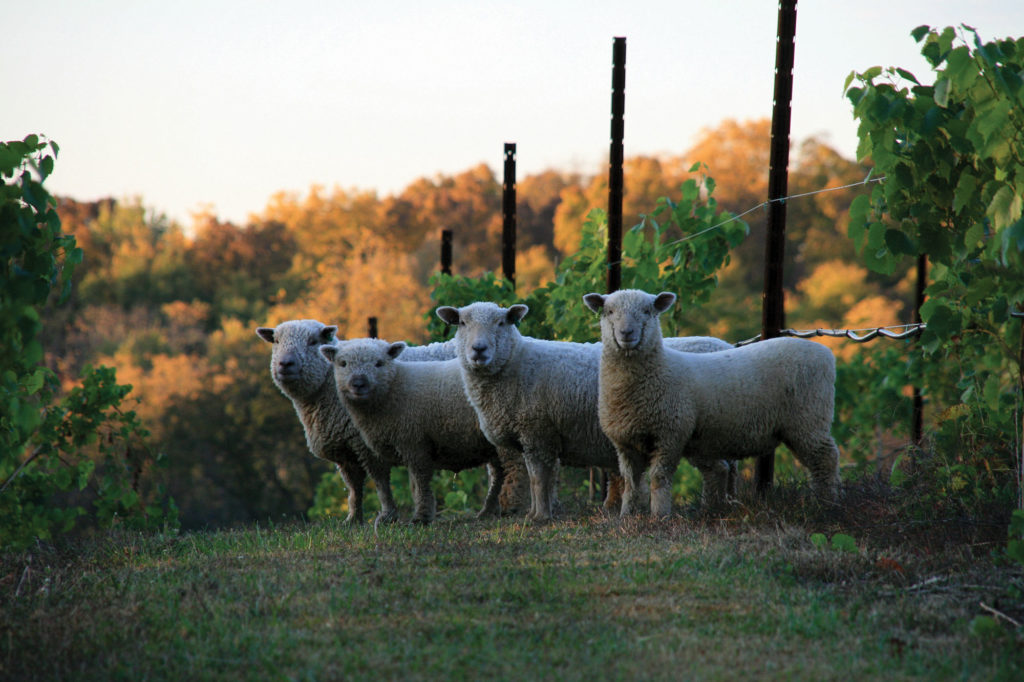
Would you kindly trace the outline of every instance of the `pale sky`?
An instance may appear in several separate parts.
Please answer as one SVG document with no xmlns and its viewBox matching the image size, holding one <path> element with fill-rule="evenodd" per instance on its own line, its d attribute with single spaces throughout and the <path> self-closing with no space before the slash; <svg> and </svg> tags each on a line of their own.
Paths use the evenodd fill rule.
<svg viewBox="0 0 1024 682">
<path fill-rule="evenodd" d="M 600 172 L 609 147 L 612 43 L 615 36 L 627 37 L 625 154 L 680 154 L 693 145 L 700 131 L 727 118 L 746 120 L 771 116 L 777 6 L 772 0 L 485 1 L 142 0 L 0 0 L 3 34 L 0 44 L 0 138 L 10 140 L 41 132 L 62 148 L 49 191 L 81 200 L 141 197 L 144 205 L 189 227 L 193 212 L 210 206 L 220 218 L 242 224 L 280 189 L 305 195 L 313 184 L 394 194 L 419 177 L 458 173 L 482 162 L 501 174 L 503 143 L 517 142 L 519 178 L 550 168 L 590 174 Z M 905 67 L 927 82 L 929 70 L 909 32 L 917 26 L 973 25 L 985 39 L 1024 36 L 1024 3 L 1017 0 L 803 0 L 798 3 L 792 131 L 797 140 L 816 134 L 850 158 L 856 153 L 856 124 L 841 89 L 848 73 L 876 65 Z"/>
</svg>

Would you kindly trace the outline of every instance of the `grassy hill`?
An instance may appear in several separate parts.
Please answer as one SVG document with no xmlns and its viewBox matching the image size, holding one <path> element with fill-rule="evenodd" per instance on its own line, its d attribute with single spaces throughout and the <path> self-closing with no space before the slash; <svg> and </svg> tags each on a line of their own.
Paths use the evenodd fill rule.
<svg viewBox="0 0 1024 682">
<path fill-rule="evenodd" d="M 19 553 L 0 553 L 0 679 L 39 679 L 560 679 L 1022 679 L 1024 630 L 1012 623 L 1024 620 L 1024 570 L 998 557 L 1006 523 L 916 513 L 895 491 L 873 480 L 849 485 L 842 508 L 819 508 L 799 487 L 779 486 L 768 501 L 746 498 L 717 514 L 688 509 L 666 521 L 608 519 L 584 500 L 568 497 L 561 520 L 535 527 L 511 518 L 481 521 L 467 515 L 447 514 L 431 527 L 392 526 L 349 528 L 332 521 L 149 537 L 122 532 Z"/>
</svg>

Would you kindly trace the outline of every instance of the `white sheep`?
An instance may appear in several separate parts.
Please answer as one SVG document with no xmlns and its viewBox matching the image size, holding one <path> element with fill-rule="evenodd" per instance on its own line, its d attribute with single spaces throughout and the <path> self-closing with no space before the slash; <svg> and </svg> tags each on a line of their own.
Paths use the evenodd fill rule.
<svg viewBox="0 0 1024 682">
<path fill-rule="evenodd" d="M 337 327 L 314 320 L 292 320 L 280 324 L 276 327 L 260 327 L 255 330 L 259 337 L 272 344 L 271 373 L 274 382 L 286 397 L 290 399 L 303 426 L 309 450 L 314 456 L 334 463 L 348 490 L 348 523 L 363 522 L 363 501 L 367 472 L 375 484 L 381 509 L 378 519 L 385 523 L 397 519 L 397 510 L 390 486 L 390 466 L 378 458 L 363 440 L 338 397 L 330 364 L 319 351 L 320 346 L 333 342 Z"/>
<path fill-rule="evenodd" d="M 390 464 L 380 460 L 364 442 L 337 396 L 330 364 L 319 351 L 319 345 L 333 342 L 338 327 L 313 320 L 291 320 L 274 327 L 260 327 L 255 330 L 259 337 L 272 344 L 271 373 L 274 383 L 292 402 L 303 428 L 309 450 L 314 456 L 334 463 L 348 490 L 348 513 L 346 523 L 362 523 L 365 482 L 368 473 L 375 484 L 381 509 L 378 519 L 382 522 L 395 521 L 398 514 L 390 486 Z M 404 359 L 416 361 L 447 360 L 455 357 L 454 339 L 447 342 L 408 347 Z M 516 482 L 510 478 L 506 482 L 503 494 Z"/>
<path fill-rule="evenodd" d="M 598 385 L 601 345 L 544 340 L 523 336 L 515 325 L 529 312 L 527 305 L 517 304 L 506 309 L 489 302 L 477 302 L 461 308 L 442 306 L 435 313 L 449 325 L 457 326 L 456 340 L 466 395 L 478 415 L 482 431 L 493 444 L 522 452 L 530 476 L 531 508 L 528 519 L 540 521 L 551 519 L 554 488 L 553 468 L 558 464 L 581 467 L 619 468 L 615 448 L 601 431 L 597 411 Z M 708 337 L 691 337 L 669 340 L 673 343 L 699 351 L 713 351 L 731 347 L 727 342 Z"/>
<path fill-rule="evenodd" d="M 803 339 L 777 338 L 712 354 L 685 353 L 663 347 L 659 315 L 671 307 L 677 298 L 669 291 L 654 295 L 638 290 L 623 290 L 607 295 L 592 293 L 583 297 L 587 307 L 600 314 L 603 346 L 599 386 L 599 416 L 602 429 L 616 446 L 625 486 L 622 515 L 637 511 L 639 479 L 646 468 L 650 469 L 650 505 L 652 516 L 663 517 L 671 513 L 671 481 L 681 457 L 685 457 L 705 475 L 705 502 L 716 503 L 724 497 L 726 475 L 721 461 L 760 456 L 784 442 L 810 473 L 813 490 L 823 498 L 834 499 L 839 491 L 839 451 L 830 433 L 834 409 L 835 359 L 828 347 Z"/>
<path fill-rule="evenodd" d="M 397 359 L 407 347 L 403 342 L 390 343 L 377 339 L 354 339 L 321 346 L 322 355 L 332 363 L 337 393 L 366 443 L 384 460 L 403 463 L 409 469 L 414 499 L 413 523 L 430 523 L 436 514 L 436 502 L 430 485 L 435 469 L 461 470 L 486 464 L 490 479 L 488 492 L 480 517 L 499 512 L 499 495 L 506 469 L 521 464 L 521 459 L 515 452 L 500 453 L 484 436 L 479 427 L 475 413 L 465 398 L 458 360 L 431 362 L 405 362 Z"/>
</svg>

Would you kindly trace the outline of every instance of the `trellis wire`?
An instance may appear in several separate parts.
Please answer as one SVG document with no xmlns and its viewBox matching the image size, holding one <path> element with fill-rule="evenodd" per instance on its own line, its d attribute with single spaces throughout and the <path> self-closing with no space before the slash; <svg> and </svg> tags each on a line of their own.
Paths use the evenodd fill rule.
<svg viewBox="0 0 1024 682">
<path fill-rule="evenodd" d="M 791 195 L 763 202 L 717 224 L 695 233 L 667 243 L 665 246 L 669 246 L 691 240 L 736 221 L 757 210 L 763 208 L 774 202 L 785 202 L 791 199 L 802 198 L 824 193 L 843 190 L 866 185 L 871 182 L 881 182 L 885 180 L 885 176 L 871 178 L 873 171 L 869 171 L 868 175 L 861 181 L 837 187 L 823 188 L 818 190 Z M 610 268 L 614 264 L 622 265 L 621 257 L 618 261 L 608 263 L 606 267 Z"/>
<path fill-rule="evenodd" d="M 690 240 L 735 221 L 761 208 L 765 208 L 770 204 L 776 202 L 784 203 L 791 199 L 801 198 L 829 192 L 842 190 L 866 185 L 870 182 L 880 182 L 886 180 L 885 176 L 872 179 L 870 171 L 867 176 L 861 181 L 837 187 L 820 189 L 810 192 L 795 194 L 763 202 L 749 209 L 722 222 L 693 234 L 685 236 L 665 245 L 668 246 Z"/>
<path fill-rule="evenodd" d="M 821 337 L 847 338 L 856 342 L 862 343 L 880 336 L 891 339 L 904 339 L 921 333 L 926 327 L 926 323 L 916 323 L 903 325 L 887 325 L 882 327 L 858 329 L 822 329 L 804 330 L 786 329 L 780 330 L 780 335 L 802 338 Z M 759 334 L 751 338 L 735 343 L 734 347 L 739 347 L 753 343 L 761 339 L 761 335 Z M 895 332 L 891 329 L 904 329 L 904 332 Z"/>
</svg>

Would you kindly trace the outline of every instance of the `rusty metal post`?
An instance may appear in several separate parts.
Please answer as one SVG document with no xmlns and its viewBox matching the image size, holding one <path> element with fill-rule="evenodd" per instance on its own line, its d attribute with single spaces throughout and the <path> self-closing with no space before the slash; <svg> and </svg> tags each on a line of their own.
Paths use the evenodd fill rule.
<svg viewBox="0 0 1024 682">
<path fill-rule="evenodd" d="M 442 274 L 452 275 L 452 244 L 453 234 L 451 230 L 442 230 L 441 236 L 440 265 Z"/>
<path fill-rule="evenodd" d="M 923 397 L 921 387 L 920 373 L 913 387 L 912 401 L 912 440 L 914 445 L 920 447 L 923 437 Z M 927 254 L 920 254 L 917 261 L 914 320 L 918 324 L 922 323 L 920 310 L 925 298 L 924 290 L 927 286 Z"/>
<path fill-rule="evenodd" d="M 502 214 L 503 218 L 502 247 L 502 267 L 504 277 L 512 282 L 514 289 L 515 281 L 516 237 L 516 143 L 504 143 L 504 170 Z"/>
<path fill-rule="evenodd" d="M 621 286 L 623 187 L 625 78 L 626 44 L 626 37 L 615 37 L 613 47 L 612 96 L 611 111 L 611 135 L 609 169 L 609 185 L 607 245 L 607 292 L 611 293 L 618 290 Z"/>
<path fill-rule="evenodd" d="M 378 338 L 377 317 L 368 317 L 368 337 L 372 339 Z"/>
<path fill-rule="evenodd" d="M 783 283 L 786 211 L 785 199 L 788 188 L 788 172 L 796 15 L 796 0 L 783 0 L 779 3 L 776 59 L 769 169 L 769 187 L 763 303 L 762 339 L 778 337 L 785 324 Z M 774 452 L 762 456 L 757 460 L 755 481 L 757 490 L 764 494 L 772 488 L 774 475 Z"/>
</svg>

